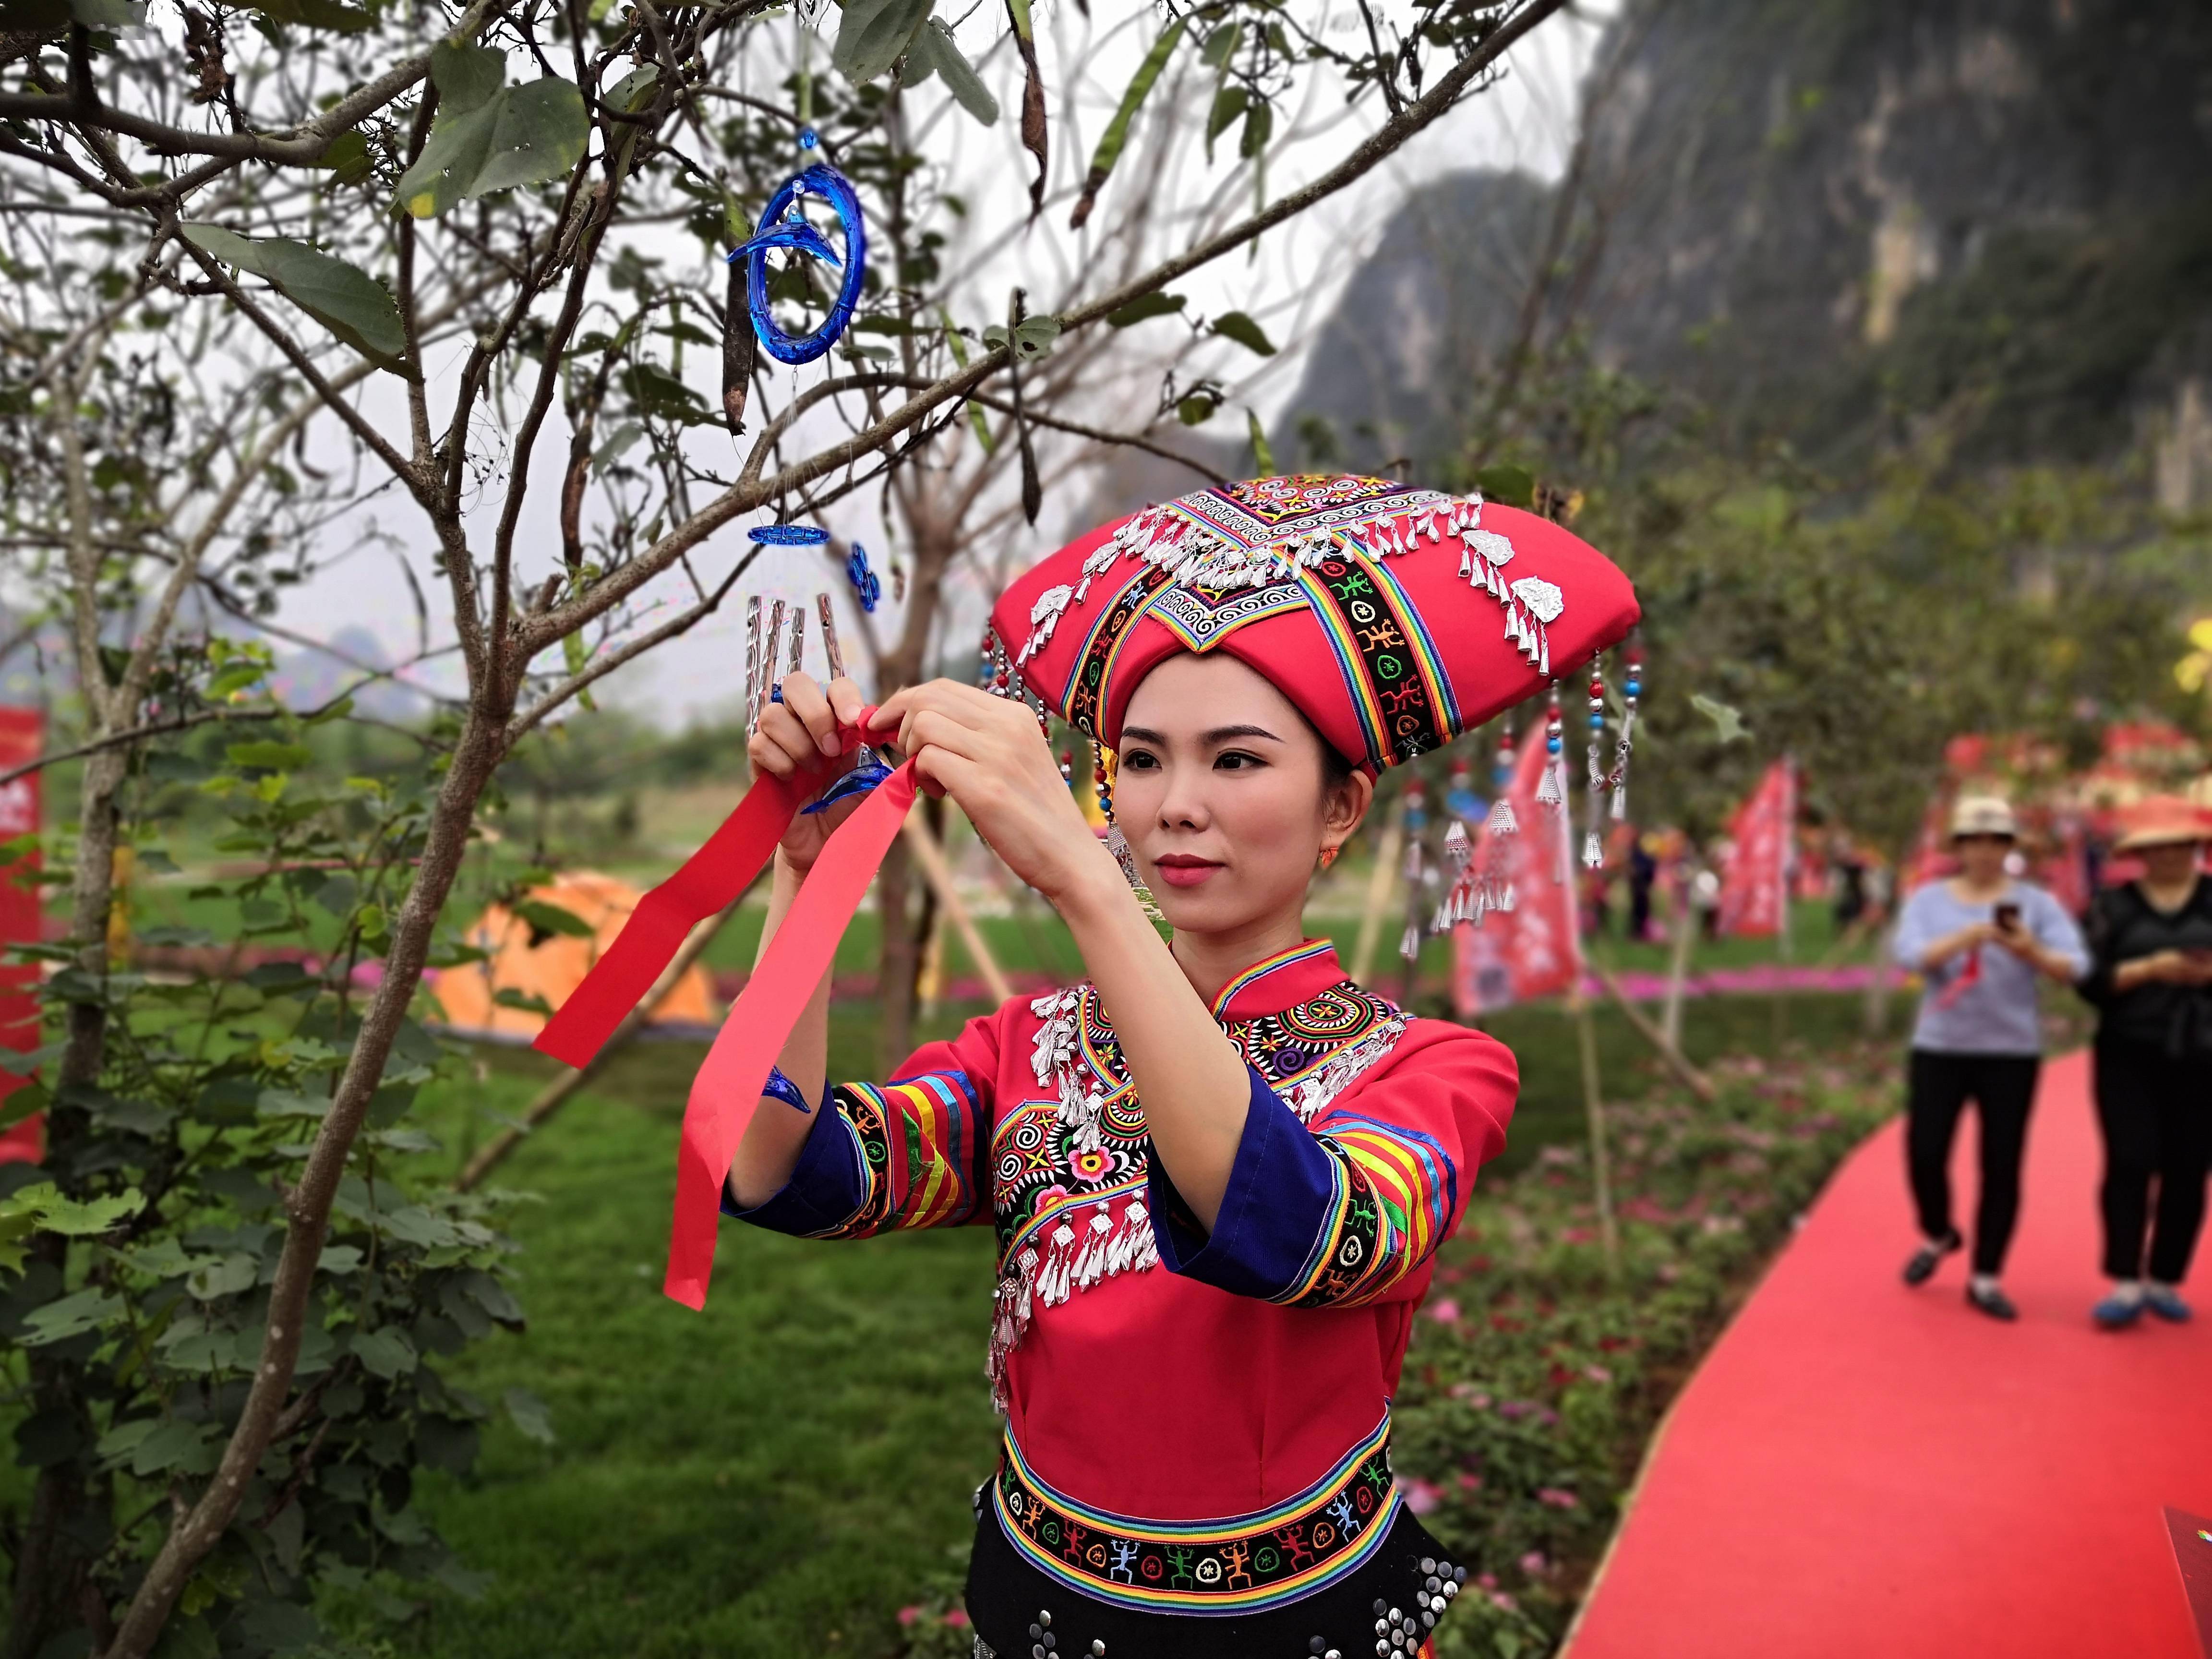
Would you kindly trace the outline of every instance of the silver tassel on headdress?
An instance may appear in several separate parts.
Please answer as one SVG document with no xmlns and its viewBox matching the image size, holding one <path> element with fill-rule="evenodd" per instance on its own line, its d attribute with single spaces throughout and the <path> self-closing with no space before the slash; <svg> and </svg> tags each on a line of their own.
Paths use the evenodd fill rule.
<svg viewBox="0 0 2212 1659">
<path fill-rule="evenodd" d="M 1600 757 L 1604 723 L 1604 686 L 1601 656 L 1591 659 L 1589 690 L 1589 739 L 1587 751 L 1587 780 L 1588 799 L 1586 829 L 1582 859 L 1585 869 L 1601 870 L 1604 860 L 1602 838 L 1599 831 L 1607 779 L 1601 768 Z"/>
</svg>

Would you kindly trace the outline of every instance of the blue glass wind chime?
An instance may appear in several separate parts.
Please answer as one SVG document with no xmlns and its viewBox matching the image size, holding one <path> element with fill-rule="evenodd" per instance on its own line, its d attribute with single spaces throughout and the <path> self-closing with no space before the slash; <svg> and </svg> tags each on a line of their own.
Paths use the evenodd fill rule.
<svg viewBox="0 0 2212 1659">
<path fill-rule="evenodd" d="M 803 167 L 769 198 L 755 234 L 728 254 L 729 264 L 744 264 L 749 316 L 757 340 L 780 362 L 795 366 L 821 358 L 851 325 L 865 277 L 865 219 L 852 183 L 824 160 Z M 762 598 L 754 594 L 747 602 L 746 691 L 748 733 L 756 728 L 768 703 L 782 702 L 781 678 L 801 668 L 806 617 L 804 608 L 774 600 L 763 639 Z M 805 255 L 842 270 L 839 289 L 823 320 L 808 333 L 793 336 L 776 321 L 769 299 L 768 256 L 776 249 Z M 860 746 L 854 766 L 804 811 L 811 814 L 878 787 L 891 770 L 871 746 Z M 753 526 L 748 533 L 756 545 L 817 546 L 828 542 L 829 532 L 818 526 L 778 523 Z M 869 568 L 866 549 L 855 543 L 847 570 L 861 610 L 872 613 L 880 597 L 880 581 Z M 846 250 L 842 260 L 828 240 L 805 218 L 801 204 L 810 195 L 827 202 L 842 224 Z M 816 601 L 830 679 L 846 674 L 829 593 L 817 593 Z M 798 140 L 803 155 L 817 150 L 818 137 L 811 126 L 803 128 Z M 792 620 L 787 659 L 778 673 L 786 615 Z"/>
</svg>

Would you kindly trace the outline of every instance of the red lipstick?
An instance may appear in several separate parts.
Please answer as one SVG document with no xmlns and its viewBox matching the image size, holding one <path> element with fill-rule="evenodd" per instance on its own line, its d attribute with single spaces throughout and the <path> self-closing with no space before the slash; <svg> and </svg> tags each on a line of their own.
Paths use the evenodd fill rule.
<svg viewBox="0 0 2212 1659">
<path fill-rule="evenodd" d="M 1152 861 L 1160 879 L 1171 886 L 1185 889 L 1199 885 L 1224 866 L 1220 862 L 1200 858 L 1188 854 L 1174 854 L 1163 856 Z"/>
</svg>

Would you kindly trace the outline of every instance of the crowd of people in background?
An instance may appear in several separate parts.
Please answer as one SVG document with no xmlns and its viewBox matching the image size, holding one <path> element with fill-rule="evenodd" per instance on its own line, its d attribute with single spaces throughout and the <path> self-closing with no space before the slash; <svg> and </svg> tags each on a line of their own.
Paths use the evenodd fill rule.
<svg viewBox="0 0 2212 1659">
<path fill-rule="evenodd" d="M 2045 1041 L 2039 984 L 2070 986 L 2097 1012 L 2092 1085 L 2106 1159 L 2099 1195 L 2108 1291 L 2091 1311 L 2097 1327 L 2118 1331 L 2148 1316 L 2176 1323 L 2191 1317 L 2180 1290 L 2203 1227 L 2212 1162 L 2212 880 L 2200 871 L 2212 817 L 2179 797 L 2153 796 L 2121 813 L 2119 834 L 2108 843 L 2084 838 L 2074 874 L 2089 902 L 2081 921 L 2049 889 L 2028 879 L 2019 816 L 2003 798 L 1969 793 L 1955 802 L 1948 824 L 1948 875 L 1921 883 L 1896 912 L 1890 955 L 1923 986 L 1907 1054 L 1907 1176 L 1921 1237 L 1903 1269 L 1907 1285 L 1925 1285 L 1949 1255 L 1970 1249 L 1966 1301 L 2000 1322 L 2019 1317 L 2001 1277 L 2020 1212 L 2022 1164 Z M 1587 931 L 1662 943 L 1662 908 L 1709 939 L 1717 936 L 1726 842 L 1698 850 L 1678 832 L 1622 830 L 1605 869 L 1589 872 L 1582 896 Z M 1857 947 L 1889 924 L 1899 882 L 1893 866 L 1836 831 L 1811 850 L 1819 866 L 1799 896 L 1824 889 L 1835 921 L 1831 956 Z M 1978 1116 L 1978 1186 L 1971 1242 L 1955 1224 L 1949 1162 L 1959 1126 L 1970 1104 Z"/>
</svg>

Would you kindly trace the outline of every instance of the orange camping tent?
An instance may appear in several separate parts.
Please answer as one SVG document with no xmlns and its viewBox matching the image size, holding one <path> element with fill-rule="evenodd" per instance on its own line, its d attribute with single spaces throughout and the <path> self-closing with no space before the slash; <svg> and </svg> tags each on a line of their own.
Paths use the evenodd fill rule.
<svg viewBox="0 0 2212 1659">
<path fill-rule="evenodd" d="M 535 998 L 557 1010 L 617 936 L 642 896 L 638 888 L 599 872 L 575 871 L 563 873 L 529 893 L 528 899 L 566 911 L 592 927 L 591 937 L 555 933 L 535 927 L 503 905 L 489 906 L 467 933 L 465 942 L 487 954 L 483 960 L 442 970 L 434 988 L 447 1028 L 459 1035 L 527 1042 L 543 1029 L 544 1016 L 532 1007 L 503 1005 L 499 1000 L 503 992 L 526 1004 Z M 717 1018 L 706 972 L 696 963 L 681 976 L 650 1016 L 653 1024 L 708 1025 Z"/>
</svg>

